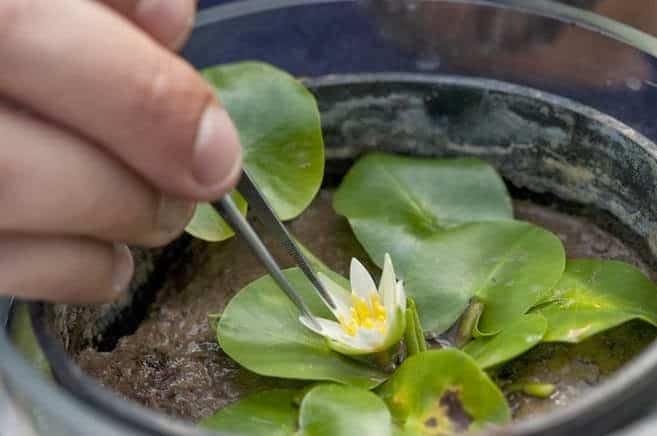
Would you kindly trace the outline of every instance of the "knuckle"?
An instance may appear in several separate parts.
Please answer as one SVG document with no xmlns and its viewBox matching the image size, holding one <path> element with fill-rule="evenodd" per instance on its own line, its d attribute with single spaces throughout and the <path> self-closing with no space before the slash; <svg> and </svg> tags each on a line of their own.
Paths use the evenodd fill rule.
<svg viewBox="0 0 657 436">
<path fill-rule="evenodd" d="M 167 106 L 169 102 L 177 92 L 176 87 L 181 85 L 176 84 L 173 69 L 170 62 L 160 62 L 154 68 L 150 74 L 146 77 L 140 77 L 137 83 L 138 92 L 137 97 L 138 110 L 146 114 L 157 113 Z"/>
<path fill-rule="evenodd" d="M 212 94 L 208 86 L 201 82 L 194 71 L 179 60 L 172 56 L 160 60 L 143 74 L 138 75 L 136 80 L 135 109 L 138 114 L 145 117 L 148 124 L 162 127 L 170 126 L 183 129 L 188 126 L 181 126 L 180 123 L 186 124 L 193 123 L 195 114 L 208 100 L 212 98 Z"/>
</svg>

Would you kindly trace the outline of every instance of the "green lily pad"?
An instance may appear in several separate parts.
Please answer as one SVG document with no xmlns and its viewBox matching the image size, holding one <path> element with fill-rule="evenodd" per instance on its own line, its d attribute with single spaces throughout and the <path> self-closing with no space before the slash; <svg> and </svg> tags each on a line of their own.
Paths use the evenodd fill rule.
<svg viewBox="0 0 657 436">
<path fill-rule="evenodd" d="M 202 75 L 216 88 L 221 102 L 226 108 L 238 130 L 243 148 L 244 164 L 280 218 L 284 220 L 296 217 L 308 206 L 318 191 L 323 177 L 324 163 L 324 151 L 319 112 L 313 95 L 292 76 L 270 65 L 257 62 L 243 62 L 202 69 Z M 203 215 L 194 218 L 190 225 L 197 237 L 210 240 L 222 240 L 232 235 L 225 231 L 225 226 L 217 226 L 216 222 L 221 219 L 214 210 L 202 209 Z"/>
<path fill-rule="evenodd" d="M 386 375 L 364 364 L 348 358 L 331 350 L 324 338 L 312 332 L 301 324 L 298 318 L 300 313 L 268 275 L 251 283 L 241 290 L 226 307 L 217 327 L 218 341 L 224 351 L 232 358 L 246 368 L 261 375 L 295 379 L 333 381 L 365 388 L 372 388 L 386 379 Z M 285 275 L 294 287 L 302 296 L 313 314 L 331 319 L 332 315 L 312 287 L 310 283 L 298 268 L 285 270 Z"/>
<path fill-rule="evenodd" d="M 287 390 L 275 390 L 259 393 L 246 398 L 219 411 L 214 415 L 202 421 L 201 426 L 213 430 L 237 436 L 335 436 L 369 435 L 388 436 L 392 434 L 393 427 L 390 413 L 385 403 L 377 396 L 369 391 L 349 386 L 330 384 L 322 384 L 310 389 L 301 402 L 299 409 L 294 405 L 295 391 Z"/>
<path fill-rule="evenodd" d="M 230 227 L 220 216 L 210 204 L 206 203 L 201 203 L 196 206 L 192 219 L 185 230 L 193 236 L 207 241 L 218 242 L 229 238 L 233 236 L 234 232 Z M 231 197 L 242 214 L 246 214 L 247 208 L 247 204 L 243 197 L 236 191 L 232 191 Z"/>
<path fill-rule="evenodd" d="M 390 413 L 385 403 L 372 392 L 354 387 L 331 384 L 325 384 L 314 388 L 306 395 L 301 403 L 299 421 L 300 429 L 297 436 L 342 436 L 365 435 L 388 436 L 392 434 L 392 423 Z"/>
<path fill-rule="evenodd" d="M 427 332 L 442 333 L 454 324 L 473 298 L 483 304 L 484 308 L 475 333 L 487 335 L 498 333 L 536 305 L 550 296 L 550 291 L 562 276 L 565 263 L 565 253 L 561 241 L 551 233 L 528 223 L 517 221 L 500 221 L 496 222 L 469 224 L 444 232 L 421 244 L 415 254 L 412 266 L 406 276 L 406 291 L 415 299 L 422 325 Z"/>
<path fill-rule="evenodd" d="M 377 390 L 379 394 L 387 404 L 394 419 L 401 428 L 401 433 L 407 435 L 438 435 L 477 430 L 492 424 L 504 424 L 510 421 L 511 414 L 503 394 L 471 357 L 461 351 L 454 349 L 422 352 L 406 360 L 389 380 Z"/>
<path fill-rule="evenodd" d="M 473 357 L 480 367 L 484 369 L 490 368 L 506 362 L 522 354 L 541 342 L 546 331 L 547 327 L 547 321 L 541 314 L 528 314 L 523 316 L 496 335 L 492 336 L 481 337 L 471 341 L 462 348 L 463 351 Z"/>
<path fill-rule="evenodd" d="M 257 393 L 224 408 L 215 414 L 205 419 L 200 423 L 202 427 L 236 436 L 291 436 L 295 434 L 297 423 L 298 411 L 294 403 L 294 396 L 297 391 L 291 390 L 279 389 Z"/>
<path fill-rule="evenodd" d="M 633 319 L 639 319 L 657 326 L 657 288 L 653 282 L 633 266 L 617 261 L 580 259 L 568 261 L 564 275 L 555 287 L 552 302 L 536 310 L 548 320 L 548 328 L 543 341 L 579 342 L 599 332 L 619 325 Z"/>
<path fill-rule="evenodd" d="M 474 159 L 428 159 L 379 154 L 368 154 L 359 160 L 348 172 L 334 196 L 333 206 L 338 213 L 347 217 L 356 236 L 374 262 L 382 266 L 384 254 L 389 253 L 400 276 L 404 278 L 414 258 L 419 243 L 455 226 L 468 222 L 513 219 L 512 204 L 504 183 L 494 169 L 484 162 Z"/>
</svg>

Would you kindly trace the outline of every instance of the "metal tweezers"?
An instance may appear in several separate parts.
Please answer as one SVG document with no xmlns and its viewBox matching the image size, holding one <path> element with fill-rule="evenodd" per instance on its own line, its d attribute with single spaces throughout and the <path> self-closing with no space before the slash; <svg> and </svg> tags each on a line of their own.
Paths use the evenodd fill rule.
<svg viewBox="0 0 657 436">
<path fill-rule="evenodd" d="M 327 305 L 334 309 L 336 308 L 335 303 L 322 284 L 305 256 L 287 229 L 280 220 L 259 189 L 245 168 L 236 189 L 247 201 L 256 218 L 264 225 L 267 230 L 278 237 L 281 243 L 309 280 L 317 292 Z M 319 328 L 315 319 L 302 298 L 287 279 L 275 259 L 247 220 L 240 212 L 229 194 L 211 204 L 215 209 L 240 237 L 244 239 L 277 284 L 296 306 L 305 318 Z"/>
</svg>

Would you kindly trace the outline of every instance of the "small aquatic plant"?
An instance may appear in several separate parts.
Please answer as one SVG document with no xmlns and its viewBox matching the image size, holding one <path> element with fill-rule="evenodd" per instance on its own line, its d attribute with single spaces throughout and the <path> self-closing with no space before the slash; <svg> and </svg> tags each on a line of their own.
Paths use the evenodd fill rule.
<svg viewBox="0 0 657 436">
<path fill-rule="evenodd" d="M 376 153 L 363 156 L 352 166 L 334 195 L 334 210 L 348 220 L 356 238 L 382 273 L 378 288 L 365 266 L 353 258 L 348 281 L 316 260 L 320 279 L 338 307 L 328 307 L 298 267 L 283 272 L 305 300 L 318 325 L 305 319 L 267 275 L 240 289 L 215 322 L 220 348 L 240 365 L 260 375 L 322 383 L 298 390 L 277 390 L 259 393 L 221 410 L 201 424 L 214 429 L 244 436 L 271 434 L 328 436 L 449 434 L 470 431 L 508 422 L 512 418 L 506 399 L 486 372 L 513 359 L 542 342 L 576 342 L 635 318 L 657 326 L 657 288 L 641 271 L 617 261 L 566 260 L 564 246 L 556 235 L 529 223 L 514 220 L 511 200 L 503 180 L 491 165 L 476 159 L 446 159 L 414 158 Z M 280 217 L 288 220 L 303 212 L 322 184 L 324 155 L 319 112 L 313 96 L 296 79 L 268 65 L 252 62 L 211 68 L 204 72 L 235 121 L 245 148 L 245 164 Z M 208 205 L 201 205 L 187 231 L 208 241 L 221 241 L 234 233 Z M 424 333 L 435 337 L 457 326 L 463 340 L 459 349 L 427 350 Z M 401 363 L 394 372 L 385 372 L 364 357 L 383 354 L 402 343 Z M 528 395 L 549 396 L 556 387 L 534 382 L 514 387 Z M 248 207 L 238 193 L 232 194 L 245 214 Z"/>
<path fill-rule="evenodd" d="M 405 325 L 406 298 L 403 283 L 396 280 L 392 262 L 390 256 L 386 254 L 380 285 L 377 289 L 371 276 L 362 264 L 355 258 L 351 260 L 350 275 L 351 291 L 349 292 L 320 271 L 319 278 L 337 305 L 332 311 L 336 321 L 318 317 L 314 318 L 319 328 L 303 317 L 298 318 L 305 326 L 316 333 L 325 337 L 333 350 L 348 355 L 361 355 L 382 352 L 398 343 L 403 336 Z"/>
</svg>

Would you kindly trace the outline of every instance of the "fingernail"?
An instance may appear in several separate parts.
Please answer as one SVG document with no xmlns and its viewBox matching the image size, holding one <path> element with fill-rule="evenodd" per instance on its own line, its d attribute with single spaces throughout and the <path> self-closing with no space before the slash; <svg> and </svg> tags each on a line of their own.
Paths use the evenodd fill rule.
<svg viewBox="0 0 657 436">
<path fill-rule="evenodd" d="M 194 26 L 195 18 L 195 14 L 191 14 L 185 22 L 184 26 L 184 30 L 167 46 L 174 50 L 178 51 L 183 48 L 185 44 L 188 40 L 190 36 Z"/>
<path fill-rule="evenodd" d="M 191 32 L 195 18 L 193 2 L 177 0 L 139 0 L 135 9 L 135 20 L 138 24 L 162 43 L 170 48 L 177 49 L 181 48 Z"/>
<path fill-rule="evenodd" d="M 133 259 L 129 248 L 124 244 L 114 243 L 114 258 L 113 271 L 112 286 L 115 293 L 123 293 L 128 287 L 132 277 L 134 269 Z"/>
<path fill-rule="evenodd" d="M 227 112 L 216 104 L 210 104 L 205 111 L 201 118 L 195 144 L 193 162 L 193 175 L 199 184 L 219 195 L 229 190 L 233 185 L 241 167 L 241 147 L 237 131 Z"/>
<path fill-rule="evenodd" d="M 195 203 L 165 194 L 161 194 L 156 217 L 156 226 L 157 232 L 161 234 L 166 242 L 172 237 L 178 234 L 190 220 L 194 211 Z"/>
</svg>

